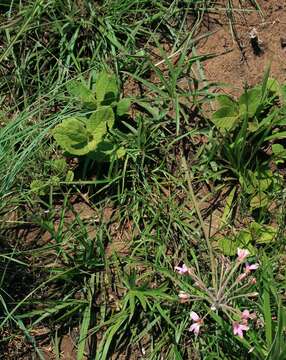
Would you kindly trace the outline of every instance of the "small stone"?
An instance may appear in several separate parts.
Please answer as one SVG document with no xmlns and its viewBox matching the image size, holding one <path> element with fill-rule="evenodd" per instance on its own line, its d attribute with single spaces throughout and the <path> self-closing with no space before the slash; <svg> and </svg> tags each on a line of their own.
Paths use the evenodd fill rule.
<svg viewBox="0 0 286 360">
<path fill-rule="evenodd" d="M 280 41 L 282 49 L 286 48 L 286 38 L 282 38 L 281 36 Z"/>
</svg>

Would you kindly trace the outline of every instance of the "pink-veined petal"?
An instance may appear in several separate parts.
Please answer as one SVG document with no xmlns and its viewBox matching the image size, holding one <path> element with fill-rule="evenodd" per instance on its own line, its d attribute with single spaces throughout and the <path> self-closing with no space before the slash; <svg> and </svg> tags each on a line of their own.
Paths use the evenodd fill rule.
<svg viewBox="0 0 286 360">
<path fill-rule="evenodd" d="M 199 316 L 196 312 L 192 311 L 191 310 L 190 316 L 192 320 L 196 322 L 200 321 L 200 317 Z"/>
<path fill-rule="evenodd" d="M 195 322 L 196 323 L 194 323 L 190 326 L 189 331 L 195 333 L 197 335 L 199 334 L 200 328 L 201 325 Z"/>
<path fill-rule="evenodd" d="M 241 262 L 243 261 L 249 256 L 250 252 L 246 249 L 242 249 L 238 248 L 237 251 L 238 261 Z"/>
</svg>

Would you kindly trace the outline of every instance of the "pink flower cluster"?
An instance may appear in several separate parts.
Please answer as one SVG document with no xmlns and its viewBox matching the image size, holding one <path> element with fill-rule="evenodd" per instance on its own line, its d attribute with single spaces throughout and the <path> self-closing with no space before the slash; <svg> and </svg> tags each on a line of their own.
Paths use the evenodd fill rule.
<svg viewBox="0 0 286 360">
<path fill-rule="evenodd" d="M 241 322 L 234 322 L 233 325 L 233 333 L 241 338 L 243 338 L 243 332 L 249 330 L 248 321 L 250 319 L 255 319 L 256 315 L 255 313 L 250 314 L 249 310 L 244 310 L 241 315 Z"/>
<path fill-rule="evenodd" d="M 222 264 L 222 270 L 225 267 L 220 285 L 216 292 L 212 290 L 205 284 L 192 267 L 189 267 L 185 264 L 175 267 L 176 272 L 181 275 L 187 275 L 191 276 L 194 282 L 194 286 L 205 293 L 206 297 L 199 299 L 199 296 L 192 296 L 183 290 L 179 292 L 178 296 L 181 303 L 186 303 L 192 301 L 209 299 L 210 307 L 212 311 L 220 309 L 223 311 L 227 312 L 231 311 L 231 314 L 235 314 L 235 319 L 232 324 L 233 334 L 238 337 L 243 338 L 245 332 L 249 330 L 249 326 L 248 321 L 256 317 L 255 313 L 251 313 L 246 309 L 242 312 L 230 306 L 231 299 L 242 297 L 250 297 L 257 296 L 257 293 L 250 293 L 242 295 L 236 295 L 239 288 L 244 289 L 250 285 L 254 285 L 257 280 L 253 277 L 244 285 L 239 285 L 250 273 L 258 269 L 259 265 L 258 263 L 251 264 L 247 263 L 244 265 L 243 272 L 233 279 L 235 273 L 250 254 L 248 250 L 238 248 L 237 253 L 237 260 L 233 266 L 231 267 L 224 257 Z M 189 331 L 198 336 L 205 319 L 206 315 L 202 318 L 195 312 L 191 311 L 190 315 L 192 322 Z M 235 296 L 230 294 L 235 291 Z M 240 317 L 239 321 L 236 320 Z"/>
</svg>

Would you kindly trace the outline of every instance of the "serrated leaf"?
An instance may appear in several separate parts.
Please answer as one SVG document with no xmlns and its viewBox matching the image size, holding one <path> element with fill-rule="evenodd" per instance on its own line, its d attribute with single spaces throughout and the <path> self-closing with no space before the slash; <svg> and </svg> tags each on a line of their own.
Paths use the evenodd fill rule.
<svg viewBox="0 0 286 360">
<path fill-rule="evenodd" d="M 128 114 L 128 113 L 131 103 L 130 99 L 126 98 L 122 99 L 117 103 L 117 107 L 116 110 L 118 116 L 122 116 Z"/>
<path fill-rule="evenodd" d="M 230 130 L 238 123 L 239 119 L 238 113 L 234 107 L 222 107 L 214 113 L 212 117 L 212 121 L 218 129 L 223 130 Z"/>
<path fill-rule="evenodd" d="M 65 159 L 61 158 L 63 159 L 55 159 L 50 162 L 51 169 L 55 174 L 60 175 L 64 175 L 66 171 L 67 167 L 67 163 L 66 163 Z"/>
<path fill-rule="evenodd" d="M 105 71 L 103 71 L 98 74 L 96 81 L 96 96 L 97 104 L 100 105 L 109 105 L 114 102 L 117 101 L 118 95 L 118 87 L 116 77 L 114 74 L 109 73 Z"/>
<path fill-rule="evenodd" d="M 96 101 L 95 96 L 92 91 L 86 85 L 79 81 L 72 81 L 67 85 L 67 89 L 70 95 L 76 98 L 82 103 L 86 106 L 90 108 L 94 108 L 96 105 Z"/>
<path fill-rule="evenodd" d="M 48 188 L 48 184 L 45 182 L 41 180 L 33 180 L 30 185 L 30 187 L 31 191 L 39 196 L 43 196 L 47 194 Z"/>
<path fill-rule="evenodd" d="M 57 176 L 52 176 L 49 181 L 49 184 L 55 187 L 61 186 L 60 185 L 60 178 Z"/>
</svg>

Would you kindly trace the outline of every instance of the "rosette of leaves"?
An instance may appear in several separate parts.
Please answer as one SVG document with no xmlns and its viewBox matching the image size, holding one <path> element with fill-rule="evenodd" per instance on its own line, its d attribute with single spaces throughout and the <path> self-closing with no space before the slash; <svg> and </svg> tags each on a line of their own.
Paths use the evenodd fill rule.
<svg viewBox="0 0 286 360">
<path fill-rule="evenodd" d="M 212 115 L 212 121 L 216 128 L 220 130 L 223 133 L 232 132 L 247 119 L 247 128 L 248 133 L 260 132 L 274 122 L 272 116 L 266 116 L 265 112 L 271 108 L 275 103 L 276 99 L 282 96 L 282 88 L 278 82 L 274 79 L 265 79 L 263 84 L 247 90 L 236 100 L 228 95 L 218 95 L 217 100 L 220 108 Z"/>
<path fill-rule="evenodd" d="M 126 115 L 130 106 L 130 100 L 126 98 L 124 99 L 119 99 L 119 91 L 116 76 L 105 71 L 98 74 L 96 81 L 95 89 L 91 90 L 86 84 L 78 81 L 71 82 L 67 87 L 69 94 L 81 103 L 83 109 L 93 110 L 90 116 L 75 116 L 64 119 L 63 122 L 55 127 L 52 132 L 55 139 L 59 146 L 69 154 L 76 156 L 87 156 L 99 161 L 108 161 L 112 155 L 118 158 L 124 155 L 124 149 L 117 146 L 109 135 L 109 131 L 114 127 L 116 117 Z"/>
</svg>

